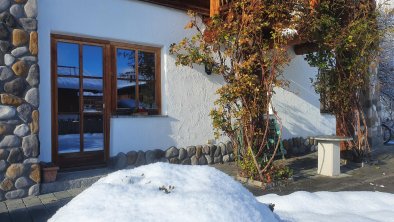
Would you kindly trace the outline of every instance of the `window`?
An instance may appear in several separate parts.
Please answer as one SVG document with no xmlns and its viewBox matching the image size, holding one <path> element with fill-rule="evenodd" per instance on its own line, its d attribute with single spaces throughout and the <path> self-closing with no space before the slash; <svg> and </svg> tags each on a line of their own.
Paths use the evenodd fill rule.
<svg viewBox="0 0 394 222">
<path fill-rule="evenodd" d="M 59 86 L 64 92 L 62 85 L 73 82 L 75 91 L 78 91 L 77 86 L 91 91 L 84 92 L 84 109 L 103 107 L 102 103 L 108 105 L 111 114 L 120 115 L 157 115 L 161 114 L 161 91 L 160 68 L 160 48 L 115 42 L 103 40 L 59 35 L 52 35 L 57 42 L 56 49 L 58 52 L 58 58 L 57 71 Z M 77 111 L 82 103 L 75 100 L 73 104 L 59 104 L 59 110 L 66 112 Z M 97 99 L 103 97 L 103 93 L 106 94 L 107 102 Z"/>
<path fill-rule="evenodd" d="M 115 54 L 114 57 L 116 61 L 115 72 L 116 73 L 114 83 L 115 89 L 113 97 L 116 97 L 116 104 L 113 104 L 113 108 L 116 113 L 120 115 L 124 114 L 128 114 L 151 115 L 160 114 L 160 72 L 159 67 L 160 53 L 160 49 L 148 47 L 142 47 L 127 45 L 115 45 L 114 50 Z"/>
</svg>

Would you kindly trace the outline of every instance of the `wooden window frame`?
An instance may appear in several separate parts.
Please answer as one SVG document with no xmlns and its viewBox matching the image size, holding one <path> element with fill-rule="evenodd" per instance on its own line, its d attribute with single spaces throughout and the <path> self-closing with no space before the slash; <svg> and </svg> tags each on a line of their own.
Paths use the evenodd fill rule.
<svg viewBox="0 0 394 222">
<path fill-rule="evenodd" d="M 157 105 L 158 115 L 161 115 L 161 48 L 157 47 L 143 46 L 139 45 L 92 38 L 74 36 L 59 34 L 51 34 L 51 91 L 52 113 L 51 117 L 52 123 L 52 130 L 51 134 L 52 140 L 52 161 L 56 164 L 60 165 L 63 169 L 68 168 L 74 168 L 83 169 L 101 165 L 108 161 L 110 153 L 109 149 L 110 133 L 110 120 L 111 116 L 116 115 L 117 96 L 116 79 L 116 56 L 114 48 L 119 47 L 127 49 L 134 48 L 143 51 L 155 53 L 155 97 Z M 103 70 L 104 92 L 105 95 L 103 103 L 104 103 L 103 112 L 104 124 L 103 128 L 104 132 L 104 151 L 99 151 L 59 154 L 58 151 L 58 123 L 57 119 L 58 109 L 57 80 L 58 76 L 57 71 L 57 42 L 75 43 L 79 45 L 79 60 L 81 63 L 81 44 L 103 46 Z M 83 70 L 83 64 L 80 64 L 79 71 Z M 81 76 L 70 78 L 82 78 Z M 97 161 L 98 159 L 104 162 Z M 83 107 L 80 105 L 80 109 Z"/>
<path fill-rule="evenodd" d="M 155 98 L 157 109 L 152 115 L 161 115 L 161 107 L 162 109 L 161 102 L 161 48 L 156 47 L 144 46 L 133 44 L 115 42 L 111 42 L 112 60 L 111 62 L 112 66 L 112 79 L 111 86 L 115 89 L 111 91 L 112 95 L 112 101 L 115 101 L 111 105 L 111 110 L 113 114 L 120 116 L 138 115 L 140 114 L 131 112 L 125 113 L 117 108 L 117 96 L 118 98 L 117 91 L 117 66 L 116 68 L 117 61 L 117 57 L 116 53 L 118 49 L 131 50 L 135 50 L 136 64 L 136 89 L 135 96 L 138 104 L 139 97 L 138 82 L 138 52 L 141 51 L 145 52 L 154 53 L 155 57 Z"/>
</svg>

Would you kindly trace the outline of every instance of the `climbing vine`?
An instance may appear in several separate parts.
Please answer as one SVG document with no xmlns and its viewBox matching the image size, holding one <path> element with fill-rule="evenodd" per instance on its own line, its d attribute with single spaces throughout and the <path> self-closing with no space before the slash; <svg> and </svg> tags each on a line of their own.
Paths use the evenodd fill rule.
<svg viewBox="0 0 394 222">
<path fill-rule="evenodd" d="M 200 19 L 195 13 L 190 13 L 192 20 L 185 28 L 193 28 L 197 30 L 197 34 L 190 38 L 186 38 L 177 44 L 172 44 L 170 52 L 176 56 L 178 65 L 192 66 L 196 64 L 204 65 L 214 73 L 222 75 L 226 84 L 217 90 L 219 97 L 215 103 L 215 108 L 211 111 L 211 115 L 217 136 L 224 135 L 230 138 L 234 145 L 239 162 L 245 176 L 256 178 L 265 181 L 267 174 L 272 168 L 271 164 L 279 146 L 280 136 L 272 143 L 268 143 L 270 119 L 275 119 L 280 122 L 275 110 L 271 103 L 274 92 L 274 87 L 288 84 L 281 76 L 284 66 L 289 63 L 289 57 L 287 53 L 288 43 L 296 33 L 296 27 L 299 12 L 302 8 L 298 1 L 288 0 L 239 0 L 230 4 L 228 10 L 208 19 Z M 270 116 L 270 106 L 272 111 Z"/>
<path fill-rule="evenodd" d="M 367 0 L 354 1 L 346 0 L 322 0 L 317 5 L 312 13 L 306 16 L 304 30 L 302 30 L 302 38 L 314 44 L 315 51 L 307 54 L 306 59 L 310 65 L 319 68 L 319 73 L 313 83 L 317 93 L 324 96 L 330 110 L 336 117 L 337 122 L 336 133 L 340 136 L 352 137 L 354 140 L 343 145 L 348 149 L 353 150 L 356 158 L 361 159 L 365 157 L 369 152 L 367 121 L 363 109 L 363 100 L 369 88 L 370 73 L 376 66 L 379 44 L 383 29 L 379 27 L 377 18 L 379 14 L 376 7 L 375 1 Z"/>
<path fill-rule="evenodd" d="M 185 66 L 204 65 L 207 72 L 222 75 L 226 84 L 217 90 L 218 98 L 215 103 L 215 108 L 210 112 L 217 136 L 225 135 L 231 139 L 241 167 L 245 176 L 256 178 L 265 181 L 270 171 L 275 170 L 272 166 L 273 159 L 278 150 L 282 126 L 271 100 L 275 87 L 284 87 L 289 83 L 282 77 L 283 69 L 291 61 L 287 52 L 292 41 L 299 40 L 313 44 L 315 48 L 314 52 L 308 54 L 305 59 L 313 66 L 318 67 L 320 71 L 313 83 L 317 93 L 324 94 L 332 112 L 337 118 L 337 135 L 354 137 L 355 141 L 346 145 L 361 157 L 368 153 L 367 126 L 361 103 L 363 92 L 368 85 L 370 65 L 376 60 L 380 31 L 376 19 L 377 15 L 375 6 L 371 0 L 325 0 L 321 1 L 297 0 L 240 0 L 231 2 L 227 9 L 210 18 L 203 18 L 190 11 L 191 20 L 185 28 L 196 30 L 196 35 L 171 45 L 170 51 L 176 58 L 176 64 Z M 270 140 L 270 119 L 274 119 L 280 124 L 279 135 L 271 145 Z"/>
</svg>

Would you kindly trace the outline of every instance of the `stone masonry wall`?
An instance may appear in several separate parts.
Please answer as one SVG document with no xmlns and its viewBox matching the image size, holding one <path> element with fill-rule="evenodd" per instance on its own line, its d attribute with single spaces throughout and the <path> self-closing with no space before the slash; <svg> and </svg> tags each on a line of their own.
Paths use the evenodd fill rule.
<svg viewBox="0 0 394 222">
<path fill-rule="evenodd" d="M 128 166 L 139 166 L 157 162 L 167 162 L 175 164 L 192 165 L 207 165 L 234 161 L 235 157 L 233 151 L 233 147 L 231 142 L 225 143 L 221 143 L 217 145 L 207 145 L 191 146 L 184 148 L 169 147 L 166 151 L 158 149 L 146 151 L 131 151 L 126 154 L 121 152 L 116 156 L 112 158 L 111 157 L 110 166 L 117 169 L 122 169 Z"/>
<path fill-rule="evenodd" d="M 37 21 L 37 0 L 0 0 L 0 118 L 0 200 L 20 198 L 29 195 L 39 195 L 40 169 L 38 157 L 39 153 L 38 124 L 38 114 L 39 98 L 38 94 L 39 74 L 39 69 L 37 64 L 38 46 Z"/>
<path fill-rule="evenodd" d="M 122 152 L 111 158 L 110 163 L 110 167 L 117 169 L 122 169 L 131 166 L 139 167 L 139 166 L 157 162 L 168 162 L 173 164 L 192 165 L 207 165 L 231 162 L 235 161 L 234 149 L 230 141 L 226 143 L 220 143 L 216 145 L 207 145 L 189 146 L 185 148 L 181 148 L 171 147 L 166 150 L 157 149 L 146 151 L 131 151 L 126 154 Z M 283 140 L 283 146 L 287 153 L 287 157 L 303 155 L 317 150 L 317 144 L 312 140 L 300 137 L 292 138 Z"/>
<path fill-rule="evenodd" d="M 317 151 L 317 142 L 308 138 L 298 137 L 293 137 L 295 138 L 291 138 L 282 140 L 282 142 L 283 146 L 287 153 L 286 155 L 287 157 L 304 155 L 312 152 Z"/>
<path fill-rule="evenodd" d="M 380 94 L 380 85 L 377 79 L 377 68 L 371 68 L 371 74 L 369 88 L 364 92 L 363 103 L 365 116 L 368 129 L 368 138 L 369 145 L 373 148 L 383 143 L 381 128 L 381 116 L 382 116 L 381 112 L 382 108 L 381 109 Z"/>
</svg>

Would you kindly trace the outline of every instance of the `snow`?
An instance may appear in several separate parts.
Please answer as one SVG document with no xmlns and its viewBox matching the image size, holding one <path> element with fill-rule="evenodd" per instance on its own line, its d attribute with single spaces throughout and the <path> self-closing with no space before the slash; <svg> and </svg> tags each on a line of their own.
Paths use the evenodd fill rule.
<svg viewBox="0 0 394 222">
<path fill-rule="evenodd" d="M 256 198 L 263 203 L 275 203 L 275 208 L 274 212 L 284 221 L 305 222 L 313 222 L 317 221 L 322 222 L 328 221 L 343 222 L 351 222 L 355 221 L 360 222 L 370 222 L 375 221 L 390 222 L 394 222 L 394 194 L 375 192 L 366 192 L 360 191 L 356 192 L 352 191 L 344 192 L 320 192 L 312 193 L 301 191 L 284 196 L 279 196 L 275 194 L 269 194 Z"/>
<path fill-rule="evenodd" d="M 359 222 L 376 221 L 394 222 L 394 195 L 380 192 L 320 192 L 312 193 L 301 191 L 289 195 L 281 196 L 270 194 L 256 198 L 240 184 L 225 174 L 208 166 L 191 166 L 173 165 L 165 163 L 156 163 L 132 169 L 117 171 L 100 180 L 75 198 L 55 214 L 49 221 L 53 222 L 72 221 L 120 221 L 217 221 L 235 222 L 262 221 L 270 222 L 283 221 L 290 222 L 327 221 L 346 222 L 355 221 Z M 266 206 L 271 203 L 275 204 L 274 214 Z"/>
<path fill-rule="evenodd" d="M 240 184 L 225 174 L 208 166 L 191 166 L 173 165 L 165 163 L 156 163 L 132 169 L 117 171 L 100 180 L 72 200 L 55 214 L 49 221 L 53 222 L 70 221 L 76 222 L 99 221 L 114 221 L 118 222 L 127 221 L 170 221 L 174 222 L 195 221 L 225 221 L 229 222 L 250 221 L 260 221 L 273 222 L 278 221 L 267 206 L 258 202 L 255 197 Z M 174 186 L 174 189 L 167 194 L 158 188 L 164 186 Z"/>
<path fill-rule="evenodd" d="M 285 37 L 293 37 L 297 35 L 298 33 L 299 32 L 295 29 L 287 28 L 282 30 L 282 35 Z"/>
</svg>

